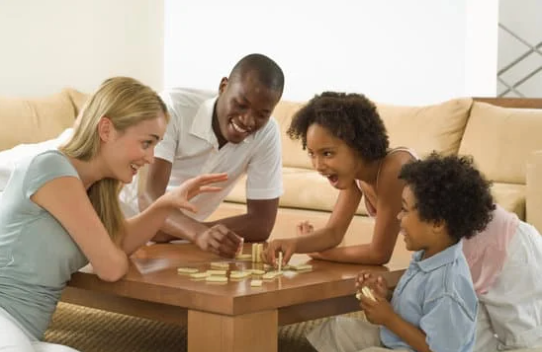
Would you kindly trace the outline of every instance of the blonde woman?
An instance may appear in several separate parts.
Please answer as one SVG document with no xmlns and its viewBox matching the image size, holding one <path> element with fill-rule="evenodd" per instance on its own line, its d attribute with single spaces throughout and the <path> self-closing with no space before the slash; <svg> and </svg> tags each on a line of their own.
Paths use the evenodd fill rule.
<svg viewBox="0 0 542 352">
<path fill-rule="evenodd" d="M 164 103 L 152 89 L 131 78 L 116 77 L 105 81 L 94 94 L 82 111 L 72 139 L 58 150 L 47 151 L 21 162 L 12 175 L 4 191 L 0 209 L 0 351 L 74 351 L 68 347 L 40 342 L 58 302 L 61 292 L 72 274 L 90 262 L 95 272 L 102 280 L 117 281 L 128 271 L 128 256 L 145 243 L 155 234 L 173 209 L 197 210 L 187 201 L 201 192 L 210 192 L 220 190 L 207 184 L 226 180 L 226 174 L 204 175 L 187 181 L 175 189 L 159 198 L 146 210 L 134 218 L 124 219 L 119 206 L 118 194 L 122 184 L 131 182 L 140 167 L 153 161 L 154 146 L 163 137 L 169 117 Z"/>
</svg>

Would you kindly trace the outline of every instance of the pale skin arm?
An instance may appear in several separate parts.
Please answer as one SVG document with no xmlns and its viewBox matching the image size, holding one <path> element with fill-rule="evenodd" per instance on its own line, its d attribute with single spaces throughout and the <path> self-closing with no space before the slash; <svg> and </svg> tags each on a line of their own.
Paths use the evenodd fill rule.
<svg viewBox="0 0 542 352">
<path fill-rule="evenodd" d="M 142 212 L 146 209 L 157 199 L 165 193 L 171 174 L 172 164 L 165 160 L 159 158 L 155 158 L 154 163 L 149 166 L 144 192 L 139 198 L 139 207 Z M 209 228 L 193 219 L 185 215 L 181 210 L 176 211 L 172 211 L 166 221 L 160 229 L 161 231 L 153 238 L 158 242 L 162 242 L 167 239 L 168 240 L 181 238 L 194 242 L 196 238 L 197 233 L 205 231 Z"/>
<path fill-rule="evenodd" d="M 130 254 L 143 245 L 160 229 L 170 213 L 179 209 L 183 209 L 197 213 L 197 208 L 187 201 L 202 192 L 211 192 L 221 190 L 217 187 L 206 186 L 209 184 L 224 181 L 228 178 L 226 174 L 212 174 L 210 175 L 203 175 L 187 180 L 180 186 L 165 194 L 160 197 L 141 213 L 127 220 L 125 226 L 126 236 L 123 236 L 122 247 L 126 253 Z"/>
<path fill-rule="evenodd" d="M 220 224 L 236 234 L 244 238 L 248 241 L 265 241 L 269 236 L 274 225 L 277 213 L 278 205 L 278 198 L 267 200 L 247 200 L 247 213 L 242 215 L 222 219 L 207 223 L 201 223 L 187 216 L 180 211 L 175 211 L 170 214 L 167 221 L 161 229 L 162 232 L 157 239 L 159 241 L 170 240 L 176 238 L 182 238 L 194 242 L 197 240 L 198 235 L 212 227 Z M 171 175 L 172 164 L 164 159 L 156 158 L 154 164 L 150 165 L 144 194 L 139 199 L 140 209 L 144 209 L 150 205 L 152 201 L 164 194 Z"/>
<path fill-rule="evenodd" d="M 46 210 L 59 221 L 77 244 L 92 265 L 95 273 L 104 281 L 115 281 L 121 278 L 128 270 L 128 259 L 126 253 L 120 248 L 114 244 L 94 209 L 80 180 L 74 177 L 60 177 L 45 184 L 30 197 L 32 201 Z"/>
<path fill-rule="evenodd" d="M 159 228 L 173 207 L 181 207 L 194 210 L 194 208 L 186 201 L 202 191 L 217 191 L 217 187 L 199 187 L 223 179 L 227 176 L 223 175 L 205 175 L 188 181 L 180 187 L 162 198 L 152 206 L 133 220 L 128 220 L 126 228 L 120 246 L 114 243 L 95 211 L 80 180 L 74 177 L 60 177 L 46 183 L 31 196 L 32 201 L 46 210 L 59 221 L 77 244 L 92 265 L 96 274 L 104 281 L 115 281 L 124 276 L 128 269 L 128 255 L 147 242 L 150 238 Z"/>
</svg>

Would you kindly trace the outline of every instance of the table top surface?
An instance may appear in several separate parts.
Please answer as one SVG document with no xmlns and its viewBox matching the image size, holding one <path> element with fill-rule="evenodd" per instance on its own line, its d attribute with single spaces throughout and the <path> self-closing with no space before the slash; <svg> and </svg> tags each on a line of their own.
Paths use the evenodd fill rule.
<svg viewBox="0 0 542 352">
<path fill-rule="evenodd" d="M 411 253 L 405 250 L 403 243 L 398 243 L 391 260 L 386 266 L 370 266 L 336 263 L 312 259 L 306 255 L 295 254 L 288 264 L 312 264 L 312 270 L 307 272 L 283 271 L 283 275 L 271 280 L 263 280 L 262 287 L 250 287 L 251 277 L 239 280 L 229 279 L 227 283 L 212 283 L 205 280 L 196 280 L 187 275 L 177 274 L 177 267 L 188 267 L 197 268 L 201 272 L 211 269 L 211 262 L 229 262 L 229 270 L 263 269 L 263 264 L 224 258 L 200 250 L 192 244 L 156 244 L 143 247 L 132 256 L 129 272 L 123 279 L 114 283 L 101 281 L 88 267 L 73 275 L 69 286 L 97 291 L 147 301 L 162 303 L 186 308 L 233 315 L 278 308 L 355 294 L 354 279 L 360 270 L 369 270 L 377 272 L 387 279 L 389 285 L 394 286 L 410 261 Z M 250 253 L 251 244 L 245 244 L 244 253 Z"/>
</svg>

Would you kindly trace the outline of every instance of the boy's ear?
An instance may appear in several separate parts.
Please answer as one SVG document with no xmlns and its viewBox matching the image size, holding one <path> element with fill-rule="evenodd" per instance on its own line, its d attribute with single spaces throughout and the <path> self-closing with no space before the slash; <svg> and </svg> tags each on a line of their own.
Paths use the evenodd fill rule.
<svg viewBox="0 0 542 352">
<path fill-rule="evenodd" d="M 433 232 L 438 233 L 444 231 L 445 227 L 445 221 L 443 220 L 436 220 L 438 221 L 434 221 L 432 227 L 433 225 Z"/>
</svg>

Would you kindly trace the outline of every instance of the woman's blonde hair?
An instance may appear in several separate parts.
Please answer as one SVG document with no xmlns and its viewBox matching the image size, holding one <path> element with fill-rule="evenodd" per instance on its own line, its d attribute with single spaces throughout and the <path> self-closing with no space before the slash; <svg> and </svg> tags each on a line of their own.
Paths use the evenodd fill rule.
<svg viewBox="0 0 542 352">
<path fill-rule="evenodd" d="M 115 77 L 106 80 L 88 100 L 81 110 L 74 128 L 74 134 L 70 141 L 59 149 L 68 156 L 84 161 L 92 160 L 98 153 L 101 145 L 98 130 L 98 124 L 101 118 L 105 116 L 109 118 L 117 131 L 122 132 L 128 128 L 146 120 L 152 120 L 162 113 L 169 122 L 169 116 L 165 105 L 155 91 L 132 78 L 124 77 Z M 124 217 L 120 207 L 118 197 L 123 184 L 117 179 L 106 178 L 94 183 L 87 192 L 93 206 L 111 237 L 115 241 L 119 240 L 119 234 L 123 231 Z"/>
</svg>

